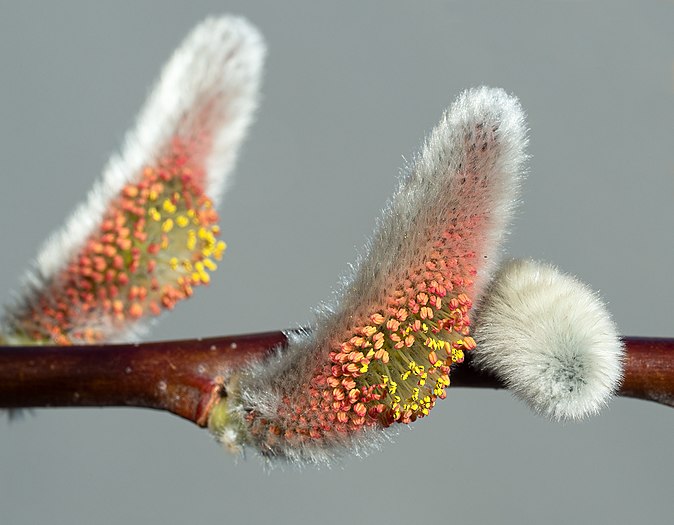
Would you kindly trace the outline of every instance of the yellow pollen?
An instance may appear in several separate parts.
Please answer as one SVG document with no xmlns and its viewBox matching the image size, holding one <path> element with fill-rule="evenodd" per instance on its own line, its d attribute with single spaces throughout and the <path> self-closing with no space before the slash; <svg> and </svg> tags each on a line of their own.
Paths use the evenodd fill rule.
<svg viewBox="0 0 674 525">
<path fill-rule="evenodd" d="M 213 252 L 213 256 L 217 259 L 215 260 L 220 260 L 222 257 L 223 252 L 225 251 L 227 246 L 225 242 L 223 241 L 218 241 Z"/>
<path fill-rule="evenodd" d="M 188 233 L 187 248 L 191 251 L 195 249 L 197 239 L 196 234 L 194 230 L 189 230 Z"/>
<path fill-rule="evenodd" d="M 162 206 L 164 210 L 165 211 L 172 214 L 176 212 L 177 208 L 170 200 L 166 199 L 164 201 Z"/>
</svg>

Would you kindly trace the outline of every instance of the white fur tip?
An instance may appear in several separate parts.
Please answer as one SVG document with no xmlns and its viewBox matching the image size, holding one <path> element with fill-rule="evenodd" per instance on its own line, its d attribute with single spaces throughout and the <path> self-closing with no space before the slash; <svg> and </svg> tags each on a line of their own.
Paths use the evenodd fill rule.
<svg viewBox="0 0 674 525">
<path fill-rule="evenodd" d="M 477 366 L 490 371 L 500 378 L 513 393 L 525 401 L 538 413 L 555 420 L 578 420 L 598 412 L 611 398 L 621 382 L 624 350 L 615 325 L 604 305 L 594 292 L 573 277 L 561 273 L 552 265 L 526 260 L 515 260 L 507 263 L 498 271 L 484 297 L 477 315 L 476 334 L 477 347 L 474 351 L 474 362 Z"/>
<path fill-rule="evenodd" d="M 165 66 L 139 117 L 136 128 L 127 138 L 126 148 L 121 160 L 129 165 L 125 170 L 133 172 L 137 162 L 144 163 L 169 141 L 177 136 L 189 137 L 203 133 L 212 134 L 212 145 L 204 154 L 206 177 L 204 184 L 205 193 L 215 202 L 219 201 L 258 103 L 258 94 L 266 48 L 263 38 L 257 29 L 243 18 L 228 15 L 208 18 L 195 27 L 178 48 Z"/>
</svg>

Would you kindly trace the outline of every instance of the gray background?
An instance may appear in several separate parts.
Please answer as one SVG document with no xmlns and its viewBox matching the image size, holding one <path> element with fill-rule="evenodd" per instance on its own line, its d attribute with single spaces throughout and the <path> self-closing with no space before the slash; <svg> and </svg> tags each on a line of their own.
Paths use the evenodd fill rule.
<svg viewBox="0 0 674 525">
<path fill-rule="evenodd" d="M 189 29 L 209 13 L 231 12 L 245 15 L 262 30 L 270 46 L 262 107 L 222 210 L 222 225 L 229 248 L 213 284 L 156 326 L 152 338 L 183 338 L 269 330 L 300 325 L 310 319 L 312 307 L 328 294 L 372 229 L 376 215 L 394 187 L 402 155 L 409 157 L 460 89 L 481 84 L 500 86 L 520 97 L 531 125 L 531 172 L 507 248 L 509 254 L 549 260 L 600 289 L 623 334 L 673 336 L 674 130 L 674 3 L 665 0 L 633 2 L 283 2 L 97 3 L 88 2 L 0 3 L 0 226 L 1 252 L 0 295 L 7 297 L 38 245 L 83 196 L 132 121 L 160 67 Z M 352 458 L 335 469 L 266 471 L 255 454 L 237 462 L 210 440 L 209 435 L 170 415 L 143 410 L 93 409 L 39 411 L 16 424 L 0 418 L 0 522 L 4 524 L 235 523 L 672 523 L 674 410 L 654 404 L 620 399 L 600 416 L 581 424 L 558 425 L 537 418 L 506 392 L 451 390 L 430 418 L 401 431 L 395 443 L 363 460 Z"/>
</svg>

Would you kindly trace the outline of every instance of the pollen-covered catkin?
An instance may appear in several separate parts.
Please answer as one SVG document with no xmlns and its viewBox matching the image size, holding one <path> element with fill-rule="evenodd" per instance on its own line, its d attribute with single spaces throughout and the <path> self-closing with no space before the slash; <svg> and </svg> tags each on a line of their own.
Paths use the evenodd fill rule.
<svg viewBox="0 0 674 525">
<path fill-rule="evenodd" d="M 289 346 L 272 361 L 243 372 L 227 398 L 228 422 L 213 429 L 224 442 L 254 446 L 265 455 L 307 461 L 328 461 L 346 447 L 353 451 L 366 450 L 381 432 L 368 432 L 398 423 L 409 423 L 427 415 L 449 386 L 451 366 L 462 361 L 465 353 L 476 346 L 470 334 L 470 310 L 487 281 L 517 195 L 525 157 L 526 133 L 523 114 L 517 100 L 498 89 L 478 88 L 463 93 L 432 132 L 388 204 L 369 244 L 332 304 L 322 308 L 310 334 L 293 335 Z"/>
<path fill-rule="evenodd" d="M 64 344 L 118 341 L 132 337 L 142 326 L 141 321 L 173 307 L 177 302 L 191 295 L 194 287 L 208 283 L 225 246 L 220 240 L 214 204 L 218 202 L 256 107 L 265 46 L 258 31 L 241 18 L 226 16 L 206 19 L 191 32 L 169 60 L 141 112 L 135 127 L 128 133 L 120 155 L 113 155 L 100 180 L 63 228 L 51 236 L 24 277 L 24 287 L 0 320 L 0 332 L 9 344 Z"/>
<path fill-rule="evenodd" d="M 225 248 L 225 243 L 218 239 L 217 214 L 210 201 L 193 181 L 189 151 L 176 141 L 165 157 L 161 158 L 156 168 L 146 167 L 140 181 L 126 185 L 117 199 L 111 200 L 98 230 L 91 234 L 78 254 L 70 259 L 64 269 L 49 282 L 25 309 L 15 311 L 11 320 L 11 336 L 38 343 L 68 344 L 102 342 L 113 332 L 123 333 L 128 325 L 145 316 L 158 315 L 165 309 L 172 309 L 177 302 L 192 295 L 193 287 L 209 283 L 211 271 L 215 270 Z"/>
</svg>

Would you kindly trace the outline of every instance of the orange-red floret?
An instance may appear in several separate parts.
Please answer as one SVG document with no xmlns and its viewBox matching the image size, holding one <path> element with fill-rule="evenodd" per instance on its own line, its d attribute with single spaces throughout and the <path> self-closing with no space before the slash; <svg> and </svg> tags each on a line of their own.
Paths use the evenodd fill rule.
<svg viewBox="0 0 674 525">
<path fill-rule="evenodd" d="M 15 329 L 34 341 L 52 342 L 65 345 L 79 342 L 94 343 L 109 337 L 110 333 L 123 332 L 128 326 L 147 314 L 155 316 L 191 295 L 194 287 L 210 282 L 209 272 L 216 268 L 214 260 L 220 260 L 226 244 L 218 239 L 217 215 L 210 201 L 196 181 L 203 181 L 203 173 L 189 164 L 190 154 L 189 147 L 176 138 L 167 152 L 155 165 L 146 167 L 137 182 L 127 184 L 111 202 L 99 226 L 83 244 L 79 252 L 71 258 L 62 272 L 54 277 L 38 298 L 15 323 Z"/>
<path fill-rule="evenodd" d="M 325 360 L 320 363 L 310 381 L 311 387 L 308 391 L 301 386 L 283 398 L 275 424 L 283 428 L 285 437 L 299 443 L 321 439 L 332 434 L 353 432 L 366 427 L 377 425 L 386 427 L 396 422 L 409 423 L 427 415 L 438 398 L 445 398 L 452 364 L 463 362 L 464 352 L 475 348 L 475 341 L 469 336 L 472 280 L 476 273 L 473 253 L 453 254 L 462 225 L 469 232 L 479 219 L 473 218 L 445 233 L 433 243 L 428 255 L 399 283 L 393 283 L 388 300 L 355 324 L 339 343 L 325 352 Z M 267 426 L 253 410 L 247 417 L 250 431 L 269 444 Z M 296 416 L 298 408 L 302 418 Z"/>
</svg>

